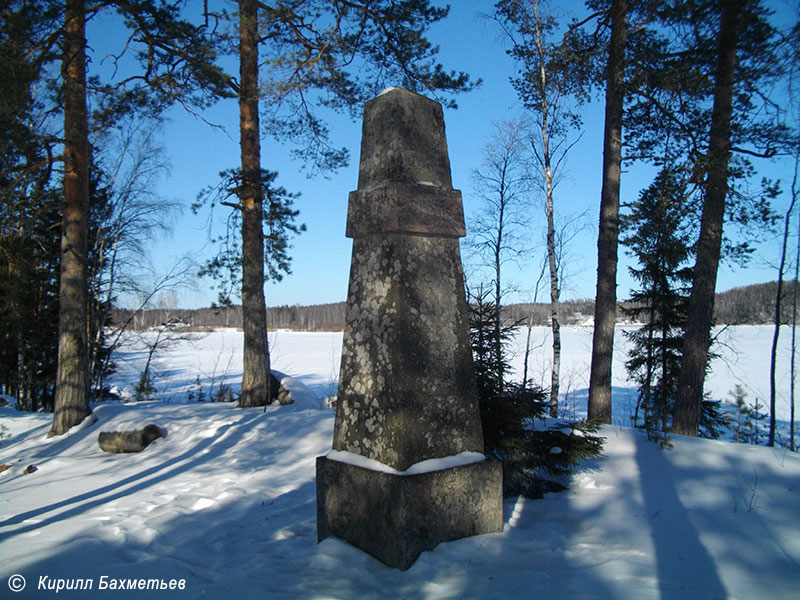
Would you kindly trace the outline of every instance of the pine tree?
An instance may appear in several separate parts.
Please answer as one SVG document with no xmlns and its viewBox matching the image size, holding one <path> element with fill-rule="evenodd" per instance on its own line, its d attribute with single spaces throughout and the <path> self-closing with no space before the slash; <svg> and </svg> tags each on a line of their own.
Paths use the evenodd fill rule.
<svg viewBox="0 0 800 600">
<path fill-rule="evenodd" d="M 59 347 L 53 423 L 49 435 L 61 435 L 80 422 L 90 413 L 89 403 L 88 322 L 88 294 L 87 268 L 89 193 L 89 157 L 85 26 L 86 8 L 83 0 L 66 0 L 64 50 L 62 65 L 64 108 L 64 197 L 62 214 L 59 306 Z"/>
<path fill-rule="evenodd" d="M 90 160 L 88 97 L 88 85 L 101 92 L 92 120 L 94 128 L 108 126 L 129 110 L 146 110 L 155 115 L 177 100 L 188 106 L 203 106 L 212 99 L 228 93 L 225 88 L 226 78 L 214 64 L 215 52 L 203 30 L 181 19 L 177 4 L 143 2 L 103 3 L 91 7 L 91 11 L 112 7 L 118 10 L 131 34 L 123 52 L 133 45 L 143 50 L 135 55 L 143 70 L 119 82 L 104 84 L 87 76 L 87 44 L 85 24 L 89 10 L 83 0 L 66 0 L 65 5 L 61 64 L 64 135 L 64 160 L 60 288 L 59 297 L 59 349 L 53 424 L 49 435 L 61 435 L 89 414 L 89 410 L 88 272 L 89 170 Z M 52 36 L 57 39 L 61 32 L 57 31 Z"/>
<path fill-rule="evenodd" d="M 239 185 L 237 189 L 238 203 L 236 207 L 241 216 L 242 259 L 241 266 L 241 287 L 244 341 L 243 346 L 243 376 L 239 407 L 263 406 L 271 402 L 270 391 L 270 365 L 267 332 L 266 307 L 264 292 L 264 237 L 262 223 L 264 217 L 259 116 L 258 38 L 259 22 L 259 8 L 256 0 L 239 0 L 239 51 L 240 85 L 238 90 L 239 100 L 241 165 Z"/>
<path fill-rule="evenodd" d="M 614 333 L 616 321 L 616 274 L 617 270 L 622 152 L 623 118 L 625 91 L 624 80 L 626 63 L 625 52 L 628 36 L 628 5 L 626 0 L 611 0 L 609 12 L 611 27 L 606 73 L 605 108 L 603 144 L 603 163 L 597 255 L 598 260 L 593 339 L 588 402 L 588 417 L 610 424 L 612 412 L 611 379 Z"/>
<path fill-rule="evenodd" d="M 270 215 L 263 194 L 273 179 L 261 166 L 261 134 L 265 131 L 280 142 L 294 145 L 292 153 L 309 172 L 329 171 L 347 164 L 348 150 L 331 146 L 327 125 L 319 115 L 319 109 L 347 110 L 355 115 L 366 100 L 377 94 L 388 81 L 416 90 L 434 93 L 463 91 L 473 87 L 465 73 L 447 73 L 434 59 L 439 50 L 423 36 L 429 26 L 445 17 L 450 9 L 431 7 L 428 0 L 392 0 L 332 2 L 325 0 L 301 0 L 290 5 L 269 5 L 253 0 L 238 0 L 238 36 L 239 82 L 230 77 L 227 82 L 239 98 L 241 160 L 236 188 L 237 202 L 227 204 L 240 214 L 241 233 L 240 276 L 244 335 L 244 363 L 240 407 L 259 406 L 271 401 L 268 382 L 269 360 L 264 283 L 264 257 L 274 256 L 264 245 L 265 237 L 274 233 L 282 241 L 292 229 L 279 230 L 291 220 Z M 263 220 L 272 220 L 275 228 L 266 235 L 262 227 Z M 288 269 L 288 254 L 284 254 L 283 270 Z M 259 61 L 259 52 L 263 50 L 265 60 Z"/>
<path fill-rule="evenodd" d="M 236 209 L 229 215 L 225 232 L 211 240 L 220 247 L 218 253 L 201 268 L 200 276 L 208 276 L 217 281 L 219 292 L 218 303 L 222 306 L 232 306 L 232 298 L 242 286 L 243 269 L 242 214 L 238 200 L 239 191 L 243 184 L 239 169 L 220 172 L 220 183 L 202 190 L 192 208 L 196 212 L 206 203 L 223 205 Z M 291 273 L 291 238 L 305 230 L 305 225 L 296 223 L 299 212 L 293 208 L 294 202 L 300 195 L 275 184 L 278 173 L 260 169 L 257 178 L 258 193 L 262 200 L 259 229 L 262 233 L 260 261 L 262 265 L 260 281 L 280 281 L 284 275 Z"/>
<path fill-rule="evenodd" d="M 745 238 L 754 239 L 759 227 L 772 223 L 769 201 L 776 193 L 776 186 L 767 180 L 759 193 L 748 192 L 748 180 L 755 172 L 749 158 L 774 155 L 777 150 L 792 143 L 785 127 L 776 122 L 767 89 L 782 72 L 777 32 L 767 23 L 768 12 L 759 0 L 681 1 L 670 3 L 644 3 L 640 8 L 647 17 L 654 34 L 638 37 L 642 60 L 631 61 L 630 102 L 626 108 L 627 144 L 632 154 L 658 164 L 685 165 L 695 191 L 692 211 L 699 225 L 695 259 L 674 426 L 676 432 L 697 436 L 703 407 L 703 387 L 711 339 L 716 273 L 724 249 L 730 258 L 744 259 L 750 250 L 747 244 L 732 245 L 723 233 L 726 220 L 743 226 Z"/>
<path fill-rule="evenodd" d="M 0 320 L 0 388 L 16 397 L 18 409 L 29 410 L 52 407 L 56 368 L 58 312 L 58 270 L 60 207 L 59 191 L 51 168 L 47 145 L 39 143 L 36 126 L 45 111 L 34 89 L 52 47 L 45 34 L 58 24 L 58 9 L 49 3 L 31 1 L 23 11 L 16 3 L 8 3 L 0 9 Z"/>
<path fill-rule="evenodd" d="M 767 22 L 768 12 L 759 0 L 682 0 L 666 3 L 619 3 L 608 0 L 593 0 L 589 6 L 597 12 L 584 23 L 597 16 L 607 25 L 608 15 L 623 7 L 629 24 L 624 57 L 624 80 L 618 88 L 624 110 L 620 122 L 625 128 L 625 157 L 647 160 L 659 165 L 687 165 L 694 186 L 697 221 L 703 224 L 699 237 L 689 318 L 683 360 L 677 430 L 697 436 L 703 396 L 702 386 L 707 360 L 717 267 L 721 248 L 728 246 L 730 256 L 746 257 L 750 249 L 747 244 L 731 245 L 722 233 L 725 218 L 742 225 L 747 238 L 758 231 L 757 226 L 771 223 L 769 200 L 775 193 L 773 182 L 766 182 L 760 194 L 747 191 L 747 181 L 754 172 L 748 157 L 773 156 L 778 150 L 797 143 L 774 118 L 775 111 L 766 91 L 782 70 L 777 33 Z M 600 222 L 598 284 L 590 394 L 590 414 L 608 413 L 610 402 L 610 360 L 613 336 L 613 267 L 615 263 L 614 206 L 609 202 Z M 579 23 L 570 29 L 576 56 L 593 56 L 592 50 L 615 47 L 601 26 L 591 34 L 576 35 Z M 593 73 L 591 60 L 576 63 L 576 69 Z M 608 51 L 609 66 L 614 54 Z M 614 70 L 606 69 L 607 79 Z M 615 173 L 604 167 L 606 175 Z M 609 201 L 618 195 L 608 194 Z"/>
</svg>

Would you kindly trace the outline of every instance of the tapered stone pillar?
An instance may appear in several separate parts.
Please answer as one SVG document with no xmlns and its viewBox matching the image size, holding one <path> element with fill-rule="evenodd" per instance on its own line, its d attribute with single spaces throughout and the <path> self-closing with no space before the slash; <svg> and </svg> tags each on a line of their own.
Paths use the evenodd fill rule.
<svg viewBox="0 0 800 600">
<path fill-rule="evenodd" d="M 478 403 L 474 380 L 463 277 L 458 238 L 465 234 L 461 195 L 452 185 L 441 104 L 401 88 L 392 88 L 365 104 L 358 189 L 350 194 L 346 235 L 354 238 L 333 445 L 335 452 L 317 460 L 318 539 L 333 535 L 346 540 L 393 567 L 407 569 L 422 551 L 435 547 L 440 542 L 502 529 L 502 475 L 499 463 L 482 459 L 483 445 Z M 448 457 L 448 469 L 435 460 L 420 468 L 419 462 Z M 405 472 L 414 465 L 414 475 Z"/>
</svg>

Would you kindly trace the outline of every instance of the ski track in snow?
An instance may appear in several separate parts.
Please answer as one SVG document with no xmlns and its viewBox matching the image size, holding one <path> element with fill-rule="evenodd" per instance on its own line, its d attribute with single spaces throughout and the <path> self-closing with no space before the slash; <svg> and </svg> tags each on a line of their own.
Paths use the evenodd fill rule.
<svg viewBox="0 0 800 600">
<path fill-rule="evenodd" d="M 100 577 L 185 579 L 187 589 L 154 593 L 131 590 L 108 592 L 109 597 L 262 598 L 459 598 L 714 599 L 797 599 L 800 586 L 800 457 L 782 450 L 673 436 L 673 448 L 662 449 L 633 429 L 607 425 L 604 458 L 586 462 L 566 492 L 535 501 L 509 497 L 504 504 L 504 531 L 443 544 L 423 554 L 407 572 L 394 571 L 338 539 L 316 540 L 315 458 L 330 451 L 334 412 L 318 408 L 330 388 L 336 334 L 280 334 L 273 342 L 276 368 L 293 376 L 284 380 L 299 397 L 297 405 L 240 411 L 229 404 L 179 404 L 176 390 L 167 402 L 100 405 L 86 422 L 63 437 L 46 439 L 51 416 L 0 409 L 0 463 L 13 465 L 0 479 L 0 598 L 10 597 L 6 582 L 13 573 L 25 576 L 28 587 L 13 598 L 87 597 L 85 592 L 36 590 L 38 578 L 92 578 L 96 589 Z M 177 346 L 161 357 L 160 369 L 171 366 L 168 379 L 176 386 L 195 383 L 197 370 L 219 364 L 219 348 L 235 349 L 236 332 L 223 332 Z M 168 432 L 139 455 L 111 455 L 97 447 L 98 432 L 138 428 L 153 421 Z M 136 372 L 135 361 L 121 366 L 115 381 L 123 388 Z M 32 474 L 22 472 L 29 463 L 39 468 Z"/>
</svg>

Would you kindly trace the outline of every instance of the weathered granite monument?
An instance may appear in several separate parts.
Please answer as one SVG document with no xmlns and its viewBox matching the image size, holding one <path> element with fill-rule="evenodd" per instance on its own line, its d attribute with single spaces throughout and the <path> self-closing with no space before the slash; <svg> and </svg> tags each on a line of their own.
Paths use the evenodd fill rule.
<svg viewBox="0 0 800 600">
<path fill-rule="evenodd" d="M 441 104 L 404 89 L 391 88 L 365 104 L 358 189 L 350 194 L 346 235 L 354 239 L 332 453 L 317 459 L 318 540 L 333 535 L 349 542 L 394 568 L 407 569 L 422 552 L 444 541 L 502 530 L 502 472 L 500 464 L 483 457 L 483 440 L 472 366 L 464 285 L 458 238 L 466 234 L 460 192 L 453 189 Z"/>
</svg>

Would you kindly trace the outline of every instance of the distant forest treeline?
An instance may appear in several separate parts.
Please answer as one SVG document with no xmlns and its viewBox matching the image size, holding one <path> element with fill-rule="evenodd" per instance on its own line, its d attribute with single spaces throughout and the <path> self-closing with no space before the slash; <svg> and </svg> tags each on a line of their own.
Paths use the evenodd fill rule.
<svg viewBox="0 0 800 600">
<path fill-rule="evenodd" d="M 198 328 L 233 327 L 241 328 L 242 324 L 242 311 L 240 305 L 193 309 L 178 309 L 160 308 L 138 311 L 123 309 L 115 309 L 112 314 L 112 323 L 117 326 L 130 321 L 130 328 L 141 329 L 156 327 L 168 322 L 172 319 L 178 319 L 187 326 Z M 301 331 L 334 331 L 343 330 L 346 303 L 338 303 L 308 306 L 282 306 L 267 308 L 269 329 L 291 329 Z"/>
<path fill-rule="evenodd" d="M 176 309 L 160 308 L 135 312 L 131 310 L 117 309 L 112 312 L 113 323 L 118 326 L 130 320 L 130 328 L 139 329 L 155 327 L 176 319 L 190 327 L 201 328 L 226 327 L 242 327 L 241 306 L 193 309 Z M 736 288 L 716 295 L 715 306 L 715 319 L 718 324 L 767 324 L 773 322 L 777 281 Z M 344 326 L 346 303 L 339 302 L 329 304 L 305 306 L 280 306 L 267 309 L 269 329 L 289 329 L 301 331 L 341 331 Z M 514 304 L 504 307 L 505 316 L 510 320 L 527 323 L 532 316 L 533 325 L 547 325 L 549 317 L 549 304 Z M 575 300 L 561 302 L 561 314 L 564 325 L 577 325 L 590 322 L 594 311 L 593 302 L 589 300 Z M 792 300 L 796 282 L 784 282 L 782 312 L 782 322 L 788 324 L 792 319 Z M 625 320 L 624 309 L 627 303 L 620 303 L 617 313 L 621 322 Z"/>
</svg>

